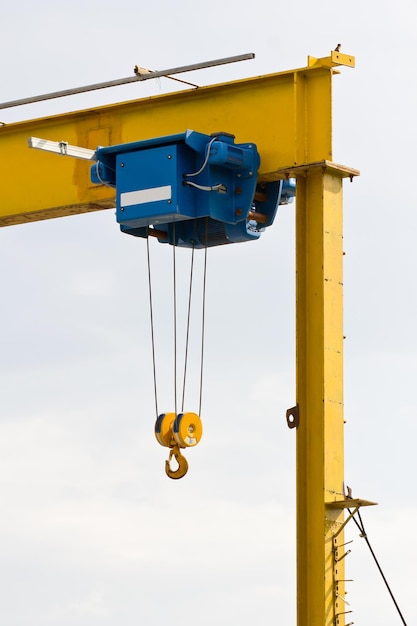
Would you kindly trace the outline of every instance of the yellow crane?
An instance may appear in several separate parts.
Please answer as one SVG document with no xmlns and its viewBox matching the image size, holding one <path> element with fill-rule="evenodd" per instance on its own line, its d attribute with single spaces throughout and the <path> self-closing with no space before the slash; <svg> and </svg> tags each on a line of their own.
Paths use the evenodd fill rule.
<svg viewBox="0 0 417 626">
<path fill-rule="evenodd" d="M 99 146 L 109 146 L 180 133 L 189 127 L 208 134 L 221 130 L 233 133 L 237 142 L 254 141 L 261 156 L 258 178 L 260 184 L 292 178 L 296 178 L 296 405 L 287 411 L 288 426 L 296 432 L 297 539 L 297 626 L 346 626 L 344 555 L 344 527 L 360 506 L 374 503 L 350 497 L 344 486 L 343 344 L 342 199 L 343 179 L 352 179 L 360 173 L 355 169 L 334 163 L 332 159 L 332 79 L 338 66 L 354 67 L 354 58 L 337 49 L 325 58 L 308 57 L 307 67 L 242 80 L 13 124 L 0 126 L 0 153 L 2 176 L 9 182 L 2 190 L 0 225 L 5 226 L 105 209 L 114 207 L 114 190 L 108 186 L 92 184 L 86 164 L 76 159 L 59 159 L 53 154 L 38 155 L 27 148 L 28 137 L 42 137 L 46 140 L 78 145 L 93 151 Z M 20 188 L 22 171 L 29 194 L 15 192 Z"/>
</svg>

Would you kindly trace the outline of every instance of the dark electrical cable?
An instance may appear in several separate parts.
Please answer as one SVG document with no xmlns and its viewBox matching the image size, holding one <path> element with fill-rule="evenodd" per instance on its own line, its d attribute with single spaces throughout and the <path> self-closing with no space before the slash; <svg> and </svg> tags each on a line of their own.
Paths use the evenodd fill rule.
<svg viewBox="0 0 417 626">
<path fill-rule="evenodd" d="M 380 565 L 372 548 L 366 533 L 364 526 L 359 510 L 358 509 L 357 514 L 359 519 L 359 523 L 355 518 L 353 514 L 352 518 L 353 520 L 360 531 L 360 537 L 364 538 L 367 544 L 373 558 L 390 595 L 393 602 L 396 608 L 402 622 L 404 626 L 408 626 L 403 616 L 391 589 L 384 574 Z M 350 510 L 348 509 L 349 513 L 352 515 Z"/>
</svg>

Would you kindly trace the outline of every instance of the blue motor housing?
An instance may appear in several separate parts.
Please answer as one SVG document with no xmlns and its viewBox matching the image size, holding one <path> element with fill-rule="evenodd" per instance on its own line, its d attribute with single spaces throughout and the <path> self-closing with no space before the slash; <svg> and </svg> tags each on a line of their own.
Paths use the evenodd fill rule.
<svg viewBox="0 0 417 626">
<path fill-rule="evenodd" d="M 257 190 L 257 174 L 261 158 L 254 143 L 235 144 L 233 135 L 222 132 L 210 136 L 193 131 L 188 131 L 180 134 L 97 149 L 96 154 L 97 161 L 91 168 L 92 183 L 109 185 L 116 188 L 116 216 L 122 231 L 135 236 L 146 237 L 150 228 L 160 241 L 187 247 L 204 247 L 258 239 L 262 231 L 273 222 L 283 189 L 282 181 L 267 183 Z"/>
</svg>

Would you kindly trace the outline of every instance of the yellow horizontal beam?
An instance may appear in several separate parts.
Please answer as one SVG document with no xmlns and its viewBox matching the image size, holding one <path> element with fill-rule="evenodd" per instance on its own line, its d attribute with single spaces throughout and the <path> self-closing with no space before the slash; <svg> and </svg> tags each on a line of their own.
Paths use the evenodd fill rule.
<svg viewBox="0 0 417 626">
<path fill-rule="evenodd" d="M 0 225 L 4 226 L 114 207 L 114 191 L 107 187 L 91 185 L 88 162 L 36 151 L 28 149 L 28 137 L 35 136 L 54 141 L 63 141 L 86 148 L 111 145 L 179 133 L 189 129 L 209 134 L 218 131 L 224 131 L 234 134 L 238 143 L 251 142 L 256 144 L 261 155 L 260 180 L 269 181 L 280 179 L 283 169 L 310 163 L 332 160 L 331 97 L 331 83 L 333 68 L 341 64 L 352 65 L 352 57 L 332 53 L 328 58 L 310 60 L 308 67 L 253 78 L 79 111 L 71 113 L 0 126 L 0 146 L 1 190 Z"/>
</svg>

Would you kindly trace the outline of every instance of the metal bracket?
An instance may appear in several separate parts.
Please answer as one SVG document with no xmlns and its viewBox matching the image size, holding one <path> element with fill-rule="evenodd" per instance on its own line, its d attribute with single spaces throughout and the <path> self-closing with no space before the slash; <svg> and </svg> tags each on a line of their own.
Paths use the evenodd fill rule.
<svg viewBox="0 0 417 626">
<path fill-rule="evenodd" d="M 340 164 L 327 160 L 318 161 L 296 165 L 291 165 L 280 169 L 276 171 L 276 175 L 284 179 L 302 177 L 304 178 L 308 175 L 309 171 L 318 170 L 340 176 L 340 178 L 349 178 L 352 183 L 353 178 L 360 175 L 360 171 L 354 168 Z"/>
<path fill-rule="evenodd" d="M 92 161 L 96 160 L 95 155 L 96 151 L 90 149 L 72 145 L 63 140 L 58 142 L 36 137 L 28 137 L 28 147 L 54 153 L 63 156 L 69 156 L 84 160 L 88 160 Z"/>
<path fill-rule="evenodd" d="M 287 410 L 286 412 L 286 416 L 287 424 L 290 429 L 297 428 L 299 424 L 299 406 L 298 404 L 293 407 Z"/>
<path fill-rule="evenodd" d="M 347 508 L 350 509 L 354 509 L 350 514 L 344 521 L 338 530 L 334 535 L 334 539 L 339 535 L 347 524 L 353 517 L 361 506 L 370 506 L 377 505 L 377 503 L 370 501 L 357 498 L 346 498 L 346 499 L 337 501 L 327 502 L 326 501 L 325 506 L 331 509 L 343 509 Z"/>
<path fill-rule="evenodd" d="M 328 57 L 317 58 L 309 55 L 308 58 L 308 67 L 322 67 L 333 68 L 339 66 L 355 67 L 355 56 L 346 54 L 340 52 L 340 49 L 335 49 L 337 50 L 332 51 Z M 339 48 L 339 45 L 336 47 Z"/>
</svg>

